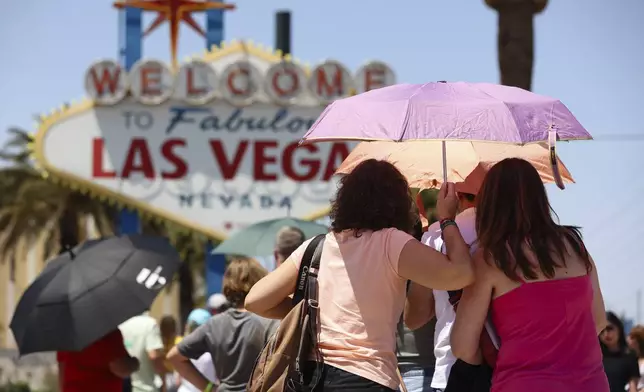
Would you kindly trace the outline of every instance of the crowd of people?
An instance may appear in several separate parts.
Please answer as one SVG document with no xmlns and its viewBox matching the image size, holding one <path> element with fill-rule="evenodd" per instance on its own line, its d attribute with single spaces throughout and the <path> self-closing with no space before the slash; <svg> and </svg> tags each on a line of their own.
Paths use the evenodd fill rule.
<svg viewBox="0 0 644 392">
<path fill-rule="evenodd" d="M 321 378 L 307 377 L 311 391 L 397 391 L 403 383 L 409 392 L 433 391 L 486 390 L 497 392 L 569 391 L 574 392 L 643 392 L 644 386 L 644 326 L 636 326 L 627 334 L 619 318 L 605 309 L 596 266 L 577 227 L 559 225 L 550 206 L 545 188 L 534 166 L 520 159 L 505 159 L 491 168 L 481 183 L 444 184 L 439 193 L 434 223 L 423 229 L 405 177 L 389 162 L 366 160 L 342 179 L 331 211 L 331 229 L 325 237 L 318 274 L 319 326 L 317 344 L 324 365 Z M 270 273 L 253 258 L 232 259 L 224 274 L 222 293 L 209 298 L 208 309 L 195 309 L 187 319 L 184 333 L 180 337 L 176 320 L 168 316 L 158 322 L 147 314 L 136 316 L 80 353 L 59 353 L 61 392 L 88 391 L 244 391 L 258 356 L 292 306 L 291 298 L 304 252 L 310 242 L 298 228 L 288 227 L 279 232 L 275 248 L 276 269 Z"/>
</svg>

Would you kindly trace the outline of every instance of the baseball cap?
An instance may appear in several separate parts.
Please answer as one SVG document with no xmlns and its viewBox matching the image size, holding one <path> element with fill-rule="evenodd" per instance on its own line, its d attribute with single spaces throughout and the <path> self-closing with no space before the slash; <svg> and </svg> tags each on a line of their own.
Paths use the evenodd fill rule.
<svg viewBox="0 0 644 392">
<path fill-rule="evenodd" d="M 479 166 L 471 173 L 463 180 L 465 181 L 455 183 L 455 188 L 456 192 L 461 193 L 465 193 L 473 195 L 477 195 L 479 192 L 484 180 L 487 171 Z"/>
<path fill-rule="evenodd" d="M 301 245 L 305 240 L 305 235 L 302 230 L 296 227 L 292 226 L 285 226 L 278 231 L 276 238 L 276 250 L 281 256 L 287 257 Z"/>
<path fill-rule="evenodd" d="M 221 293 L 217 293 L 213 294 L 208 298 L 207 305 L 208 308 L 214 310 L 219 310 L 224 307 L 228 305 L 228 301 L 226 297 Z"/>
<path fill-rule="evenodd" d="M 189 315 L 187 320 L 188 324 L 195 324 L 199 326 L 204 324 L 210 319 L 211 315 L 207 310 L 198 308 L 200 309 L 195 309 L 191 311 Z"/>
</svg>

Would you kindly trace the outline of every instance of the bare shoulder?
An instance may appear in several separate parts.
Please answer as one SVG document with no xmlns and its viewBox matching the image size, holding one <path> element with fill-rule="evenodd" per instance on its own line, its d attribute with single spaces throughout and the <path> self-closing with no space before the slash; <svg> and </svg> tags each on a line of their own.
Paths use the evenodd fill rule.
<svg viewBox="0 0 644 392">
<path fill-rule="evenodd" d="M 479 249 L 475 251 L 472 257 L 472 261 L 477 281 L 482 280 L 489 282 L 493 282 L 498 279 L 501 272 L 496 266 L 483 249 Z"/>
</svg>

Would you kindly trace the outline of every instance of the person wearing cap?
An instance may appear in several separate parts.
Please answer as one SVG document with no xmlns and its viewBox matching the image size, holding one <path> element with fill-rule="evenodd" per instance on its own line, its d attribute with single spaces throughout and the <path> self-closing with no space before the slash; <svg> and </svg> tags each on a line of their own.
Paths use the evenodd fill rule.
<svg viewBox="0 0 644 392">
<path fill-rule="evenodd" d="M 279 230 L 276 239 L 274 254 L 277 268 L 306 240 L 305 235 L 300 228 L 290 226 L 286 226 Z"/>
<path fill-rule="evenodd" d="M 409 289 L 404 314 L 405 323 L 412 331 L 425 325 L 436 315 L 436 321 L 434 335 L 434 349 L 435 363 L 433 376 L 424 376 L 432 378 L 431 387 L 436 392 L 442 392 L 446 387 L 452 365 L 457 361 L 451 351 L 450 340 L 451 328 L 456 318 L 456 314 L 447 291 L 434 290 L 424 287 L 412 282 Z M 482 184 L 482 178 L 470 176 L 463 182 L 455 183 L 459 202 L 459 212 L 455 220 L 463 238 L 470 247 L 470 253 L 473 254 L 476 249 L 476 241 L 477 237 L 475 229 L 476 213 L 476 196 Z M 441 252 L 446 253 L 440 230 L 440 222 L 433 222 L 423 236 L 421 242 Z"/>
<path fill-rule="evenodd" d="M 207 308 L 211 315 L 215 315 L 223 312 L 227 310 L 230 306 L 229 302 L 225 295 L 221 293 L 216 293 L 211 295 L 208 299 L 207 304 Z"/>
</svg>

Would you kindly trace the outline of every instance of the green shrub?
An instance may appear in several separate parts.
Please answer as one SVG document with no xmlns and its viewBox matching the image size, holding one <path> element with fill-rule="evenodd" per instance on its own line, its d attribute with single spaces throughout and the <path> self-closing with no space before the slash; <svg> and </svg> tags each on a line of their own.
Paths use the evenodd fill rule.
<svg viewBox="0 0 644 392">
<path fill-rule="evenodd" d="M 29 384 L 23 382 L 19 382 L 15 383 L 9 382 L 11 383 L 1 386 L 0 387 L 0 392 L 32 392 L 31 388 L 30 388 Z"/>
</svg>

